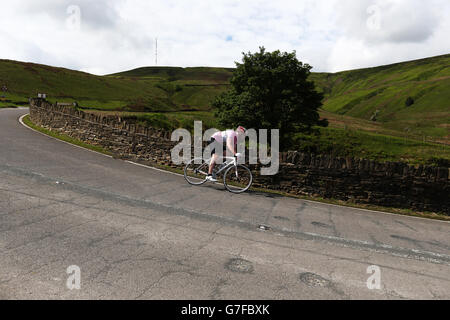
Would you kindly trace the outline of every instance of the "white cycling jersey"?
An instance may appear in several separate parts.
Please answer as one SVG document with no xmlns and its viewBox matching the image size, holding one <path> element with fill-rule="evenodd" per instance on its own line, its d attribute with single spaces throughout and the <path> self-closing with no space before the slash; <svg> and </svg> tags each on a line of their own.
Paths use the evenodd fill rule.
<svg viewBox="0 0 450 320">
<path fill-rule="evenodd" d="M 228 138 L 233 138 L 235 145 L 237 141 L 237 135 L 235 131 L 230 129 L 230 130 L 216 132 L 212 137 L 213 138 L 217 141 L 226 144 L 226 142 Z"/>
</svg>

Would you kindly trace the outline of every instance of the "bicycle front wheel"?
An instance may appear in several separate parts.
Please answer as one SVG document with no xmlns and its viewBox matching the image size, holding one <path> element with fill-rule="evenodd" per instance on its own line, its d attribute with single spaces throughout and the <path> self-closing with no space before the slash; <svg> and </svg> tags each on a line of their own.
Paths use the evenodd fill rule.
<svg viewBox="0 0 450 320">
<path fill-rule="evenodd" d="M 227 170 L 224 175 L 224 184 L 227 190 L 233 193 L 240 193 L 244 192 L 248 190 L 252 184 L 253 178 L 250 169 L 245 166 L 241 165 L 236 165 L 238 166 L 233 166 L 228 169 Z"/>
<path fill-rule="evenodd" d="M 192 185 L 201 185 L 205 183 L 206 182 L 206 178 L 208 173 L 209 165 L 202 158 L 200 164 L 196 164 L 195 161 L 200 159 L 193 159 L 185 166 L 184 171 L 184 177 L 187 182 Z"/>
</svg>

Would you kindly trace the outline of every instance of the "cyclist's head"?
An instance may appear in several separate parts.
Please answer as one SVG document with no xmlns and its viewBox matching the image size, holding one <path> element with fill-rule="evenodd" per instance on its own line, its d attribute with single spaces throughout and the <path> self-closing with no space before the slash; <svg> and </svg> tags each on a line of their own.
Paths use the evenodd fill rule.
<svg viewBox="0 0 450 320">
<path fill-rule="evenodd" d="M 247 130 L 243 127 L 241 126 L 239 126 L 236 130 L 236 132 L 243 134 L 245 134 Z"/>
</svg>

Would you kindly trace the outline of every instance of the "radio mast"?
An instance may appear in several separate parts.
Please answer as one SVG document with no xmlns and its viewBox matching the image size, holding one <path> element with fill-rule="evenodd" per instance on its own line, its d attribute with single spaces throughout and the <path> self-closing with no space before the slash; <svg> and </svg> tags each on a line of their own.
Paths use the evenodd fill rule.
<svg viewBox="0 0 450 320">
<path fill-rule="evenodd" d="M 158 63 L 158 38 L 156 38 L 155 54 L 155 64 L 157 67 Z"/>
</svg>

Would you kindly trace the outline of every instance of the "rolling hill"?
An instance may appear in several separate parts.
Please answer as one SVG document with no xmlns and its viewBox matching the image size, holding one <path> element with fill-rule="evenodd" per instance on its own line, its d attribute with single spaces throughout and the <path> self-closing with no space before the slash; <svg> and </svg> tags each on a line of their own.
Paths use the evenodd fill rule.
<svg viewBox="0 0 450 320">
<path fill-rule="evenodd" d="M 329 113 L 367 120 L 375 116 L 376 120 L 370 124 L 381 123 L 384 128 L 391 131 L 398 131 L 419 137 L 431 136 L 442 142 L 450 143 L 449 131 L 450 127 L 450 55 L 444 55 L 430 58 L 371 68 L 341 72 L 332 74 L 322 73 L 312 74 L 311 78 L 325 95 L 323 109 Z M 405 103 L 408 97 L 412 98 L 414 103 L 407 107 Z"/>
<path fill-rule="evenodd" d="M 154 117 L 156 113 L 165 113 L 169 122 L 181 117 L 183 124 L 198 117 L 214 124 L 214 118 L 210 112 L 210 103 L 214 97 L 227 89 L 234 69 L 227 68 L 209 68 L 145 67 L 104 76 L 98 76 L 82 72 L 36 64 L 7 60 L 0 60 L 0 85 L 7 85 L 8 91 L 0 101 L 0 107 L 25 104 L 29 96 L 33 96 L 40 92 L 46 92 L 50 101 L 69 102 L 77 101 L 82 108 L 112 112 L 141 112 L 149 113 L 145 117 Z M 424 59 L 371 68 L 332 73 L 312 73 L 310 79 L 315 82 L 318 90 L 324 93 L 324 102 L 321 112 L 322 117 L 329 119 L 331 128 L 338 129 L 353 130 L 366 133 L 450 144 L 450 54 Z M 410 96 L 414 103 L 408 106 L 404 103 Z"/>
<path fill-rule="evenodd" d="M 232 73 L 230 69 L 212 68 L 173 68 L 169 67 L 143 68 L 108 76 L 98 76 L 82 72 L 36 64 L 7 60 L 0 60 L 0 86 L 6 85 L 8 89 L 5 99 L 10 100 L 10 104 L 21 103 L 40 92 L 46 93 L 51 101 L 69 102 L 78 101 L 81 106 L 88 108 L 106 110 L 145 111 L 177 111 L 185 109 L 194 109 L 203 110 L 208 109 L 209 101 L 226 88 Z"/>
</svg>

